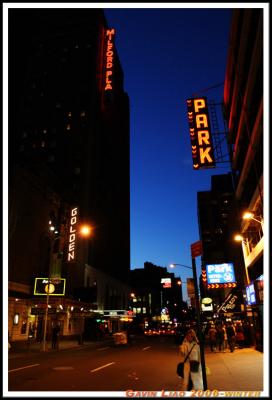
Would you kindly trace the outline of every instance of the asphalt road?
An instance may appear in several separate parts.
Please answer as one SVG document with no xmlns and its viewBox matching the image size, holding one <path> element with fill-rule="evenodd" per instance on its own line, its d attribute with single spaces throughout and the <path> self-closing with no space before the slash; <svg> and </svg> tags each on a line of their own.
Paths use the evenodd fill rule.
<svg viewBox="0 0 272 400">
<path fill-rule="evenodd" d="M 178 353 L 178 347 L 173 338 L 156 337 L 152 338 L 139 337 L 133 340 L 132 345 L 128 345 L 92 347 L 87 346 L 56 352 L 35 354 L 9 360 L 9 380 L 8 385 L 9 391 L 78 391 L 107 391 L 116 392 L 129 390 L 140 391 L 179 391 L 180 379 L 176 374 L 176 366 L 179 360 Z"/>
</svg>

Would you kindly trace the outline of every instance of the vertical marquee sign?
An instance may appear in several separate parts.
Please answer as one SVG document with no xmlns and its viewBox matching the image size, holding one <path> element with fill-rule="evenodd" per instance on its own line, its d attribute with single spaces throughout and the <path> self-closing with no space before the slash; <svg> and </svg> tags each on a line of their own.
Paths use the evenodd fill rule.
<svg viewBox="0 0 272 400">
<path fill-rule="evenodd" d="M 214 157 L 211 133 L 208 110 L 207 101 L 207 97 L 203 97 L 199 98 L 192 98 L 187 100 L 187 113 L 188 117 L 193 160 L 193 169 L 203 169 L 208 168 L 215 167 L 215 161 Z"/>
<path fill-rule="evenodd" d="M 74 262 L 75 260 L 75 254 L 76 240 L 77 236 L 76 235 L 76 231 L 78 220 L 78 207 L 76 207 L 72 209 L 70 214 L 69 233 L 68 248 L 68 252 L 67 261 L 70 262 Z"/>
<path fill-rule="evenodd" d="M 114 59 L 115 55 L 114 48 L 113 39 L 115 35 L 115 29 L 107 29 L 106 32 L 106 37 L 104 60 L 105 69 L 104 78 L 104 91 L 112 91 L 113 89 L 113 75 Z"/>
</svg>

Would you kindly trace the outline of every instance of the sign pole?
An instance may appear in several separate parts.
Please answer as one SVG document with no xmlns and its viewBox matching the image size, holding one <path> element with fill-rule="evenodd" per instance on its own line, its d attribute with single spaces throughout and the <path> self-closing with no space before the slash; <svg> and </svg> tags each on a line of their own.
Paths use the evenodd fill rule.
<svg viewBox="0 0 272 400">
<path fill-rule="evenodd" d="M 201 327 L 200 306 L 199 301 L 198 288 L 197 279 L 196 266 L 195 259 L 196 258 L 192 257 L 192 265 L 194 281 L 195 291 L 196 314 L 197 318 L 197 334 L 199 339 L 200 347 L 201 364 L 202 370 L 203 386 L 203 390 L 206 390 L 207 388 L 206 365 L 205 367 L 204 345 L 204 341 L 203 334 Z"/>
<path fill-rule="evenodd" d="M 203 389 L 207 391 L 207 379 L 206 375 L 205 356 L 204 347 L 205 349 L 205 343 L 202 328 L 200 310 L 200 304 L 198 290 L 197 276 L 196 267 L 195 257 L 202 255 L 202 243 L 203 242 L 199 241 L 192 244 L 191 243 L 191 248 L 192 266 L 194 282 L 195 294 L 195 304 L 196 308 L 197 326 L 197 334 L 199 339 L 200 347 L 200 352 L 202 372 L 203 385 Z"/>
</svg>

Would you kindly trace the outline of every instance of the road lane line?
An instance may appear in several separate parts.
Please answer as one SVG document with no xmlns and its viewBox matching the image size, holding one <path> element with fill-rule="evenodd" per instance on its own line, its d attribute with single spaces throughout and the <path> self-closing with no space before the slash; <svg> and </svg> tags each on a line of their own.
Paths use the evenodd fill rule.
<svg viewBox="0 0 272 400">
<path fill-rule="evenodd" d="M 33 367 L 38 366 L 41 364 L 35 364 L 27 366 L 14 369 L 7 371 L 9 372 L 13 372 L 24 369 Z"/>
<path fill-rule="evenodd" d="M 110 348 L 108 345 L 107 347 L 99 348 L 98 347 L 97 351 L 105 350 Z"/>
<path fill-rule="evenodd" d="M 110 362 L 112 363 L 109 363 L 97 368 L 90 371 L 91 373 L 94 372 L 98 371 L 99 370 L 107 367 L 113 364 L 115 364 L 115 362 Z"/>
<path fill-rule="evenodd" d="M 146 347 L 141 350 L 144 351 L 152 347 L 150 346 Z"/>
</svg>

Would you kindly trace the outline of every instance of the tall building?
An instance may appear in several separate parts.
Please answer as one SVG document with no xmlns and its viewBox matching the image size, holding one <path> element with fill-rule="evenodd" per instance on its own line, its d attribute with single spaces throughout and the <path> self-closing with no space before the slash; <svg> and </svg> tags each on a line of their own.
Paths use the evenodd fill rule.
<svg viewBox="0 0 272 400">
<path fill-rule="evenodd" d="M 235 9 L 233 13 L 224 89 L 224 102 L 225 116 L 228 123 L 228 141 L 231 147 L 232 165 L 236 180 L 235 193 L 240 213 L 239 224 L 242 241 L 243 254 L 247 277 L 247 290 L 248 314 L 254 316 L 257 326 L 257 347 L 262 348 L 263 296 L 263 256 L 264 248 L 263 219 L 263 193 L 268 190 L 263 183 L 263 87 L 264 83 L 263 76 L 263 31 L 263 9 L 244 9 Z M 245 220 L 245 212 L 250 212 Z"/>
<path fill-rule="evenodd" d="M 241 248 L 233 241 L 233 237 L 238 228 L 237 214 L 233 183 L 232 174 L 228 173 L 229 174 L 215 175 L 211 177 L 211 190 L 197 193 L 198 216 L 199 230 L 200 236 L 202 243 L 202 262 L 204 273 L 208 274 L 206 269 L 207 265 L 232 263 L 235 277 L 235 289 L 239 295 L 239 304 L 243 303 L 242 291 L 246 282 L 244 265 Z M 223 303 L 225 299 L 233 289 L 232 284 L 228 285 L 227 280 L 225 283 L 221 282 L 217 289 L 208 279 L 205 285 L 202 284 L 202 297 L 211 297 L 214 301 L 214 305 L 218 307 Z"/>
<path fill-rule="evenodd" d="M 35 277 L 66 278 L 66 291 L 64 299 L 84 301 L 89 308 L 96 309 L 126 308 L 128 303 L 128 275 L 130 267 L 130 239 L 129 100 L 123 86 L 123 73 L 115 44 L 115 27 L 108 27 L 102 9 L 9 9 L 9 217 L 9 279 L 10 299 L 20 299 L 23 295 L 28 298 L 28 309 L 23 311 L 30 321 L 32 311 L 30 307 L 34 305 L 33 292 Z M 82 222 L 90 224 L 93 232 L 88 240 L 80 236 L 79 227 Z M 49 232 L 49 221 L 58 229 L 56 236 Z M 10 300 L 11 322 L 16 302 Z M 36 297 L 39 301 L 45 297 Z"/>
</svg>

